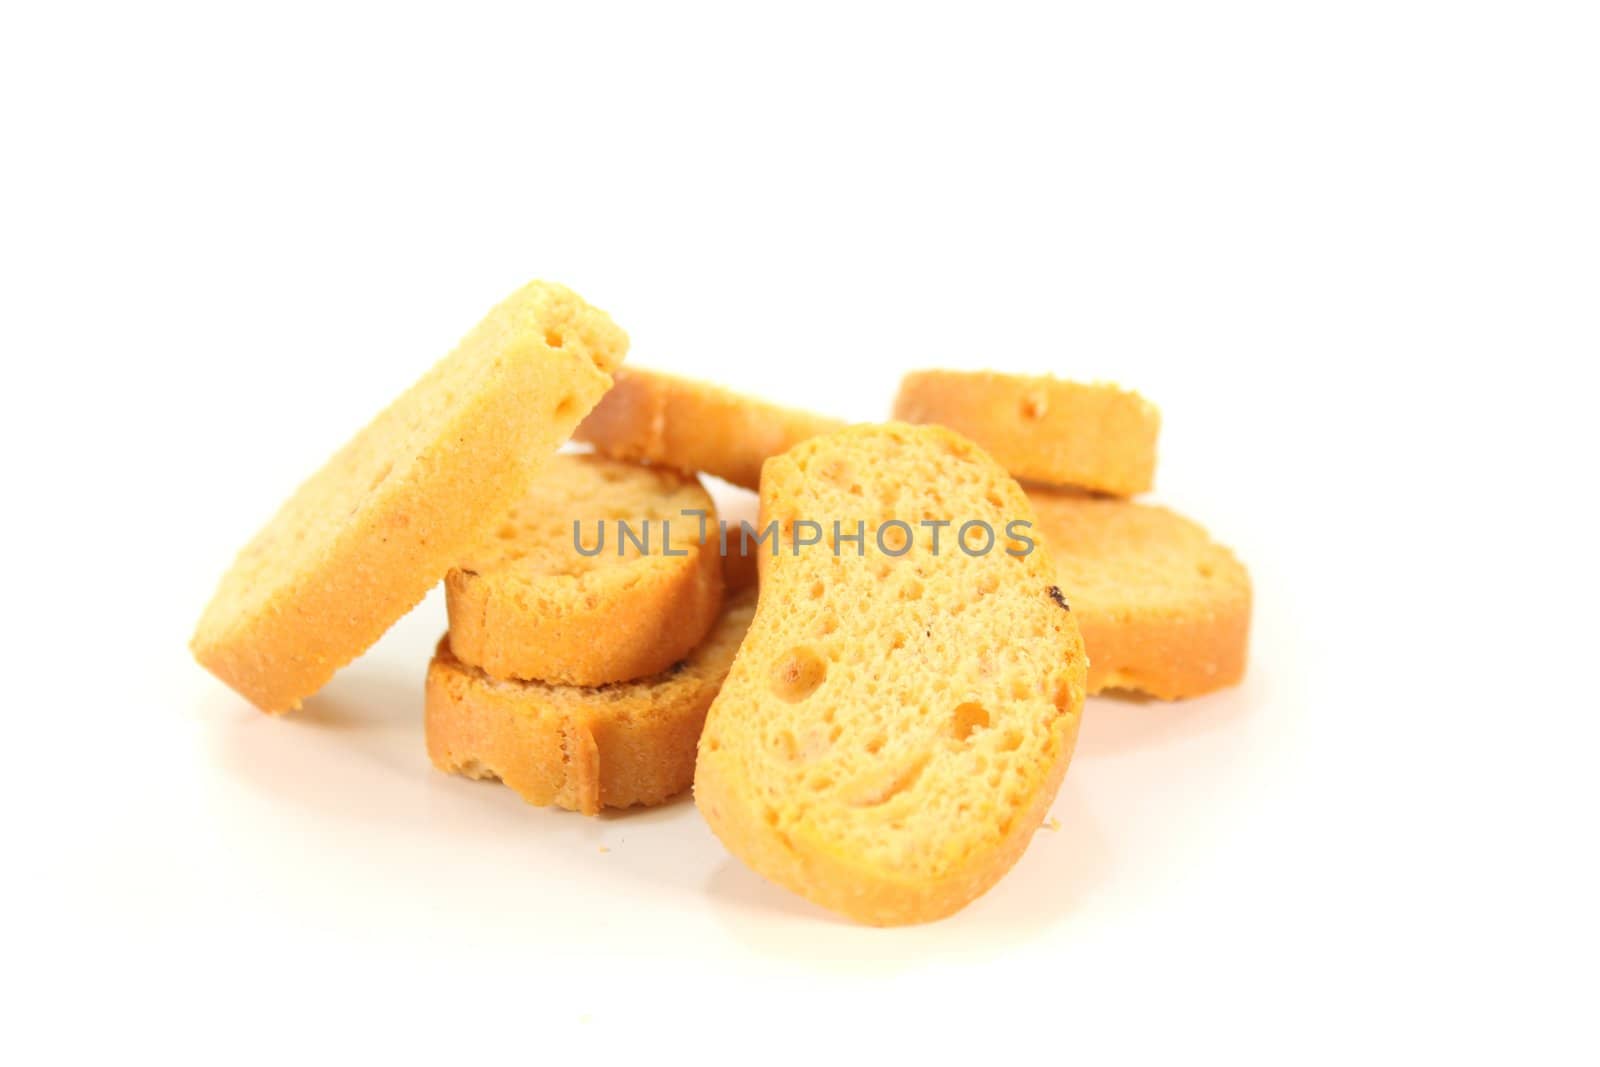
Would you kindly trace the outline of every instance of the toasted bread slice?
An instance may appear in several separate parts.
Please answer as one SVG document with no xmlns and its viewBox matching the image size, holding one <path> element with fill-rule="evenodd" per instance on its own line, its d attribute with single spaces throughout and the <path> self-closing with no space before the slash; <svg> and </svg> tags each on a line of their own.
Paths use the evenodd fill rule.
<svg viewBox="0 0 1600 1067">
<path fill-rule="evenodd" d="M 854 427 L 810 441 L 768 462 L 761 484 L 761 522 L 785 531 L 778 555 L 763 555 L 757 614 L 701 735 L 695 801 L 719 839 L 757 872 L 815 902 L 865 922 L 886 925 L 933 920 L 952 913 L 988 889 L 1017 861 L 1055 796 L 1075 742 L 1084 694 L 1085 662 L 1077 625 L 1054 594 L 1055 572 L 1043 552 L 1012 535 L 1012 522 L 1032 522 L 1032 511 L 1020 487 L 978 447 L 945 429 L 894 424 Z M 986 552 L 982 527 L 972 526 L 958 548 L 960 527 L 985 522 L 995 535 Z M 850 542 L 863 523 L 864 546 Z"/>
<path fill-rule="evenodd" d="M 604 313 L 590 307 L 564 287 L 535 281 L 499 304 L 455 349 L 351 440 L 300 488 L 240 554 L 207 606 L 190 645 L 198 661 L 265 712 L 294 709 L 414 605 L 511 508 L 606 389 L 627 348 L 627 337 Z"/>
<path fill-rule="evenodd" d="M 635 368 L 618 374 L 615 387 L 578 428 L 576 439 L 592 443 L 598 451 L 617 458 L 663 464 L 688 472 L 705 472 L 752 490 L 759 486 L 762 463 L 805 439 L 843 427 L 841 421 L 783 407 L 741 395 L 711 384 Z"/>
<path fill-rule="evenodd" d="M 758 568 L 762 545 L 756 542 L 759 501 L 757 494 L 741 489 L 729 489 L 724 491 L 719 500 L 719 552 L 722 557 L 725 589 L 730 593 L 755 586 L 759 579 Z"/>
<path fill-rule="evenodd" d="M 711 497 L 693 475 L 587 455 L 558 455 L 494 533 L 446 575 L 450 647 L 454 657 L 497 678 L 538 680 L 562 685 L 593 686 L 642 678 L 669 667 L 701 642 L 719 614 L 723 593 L 722 560 L 718 558 L 716 512 Z"/>
<path fill-rule="evenodd" d="M 1015 477 L 1047 485 L 1080 487 L 1118 496 L 1129 496 L 1149 490 L 1153 484 L 1160 419 L 1158 409 L 1136 393 L 1108 384 L 1080 384 L 1051 377 L 1030 377 L 984 372 L 922 371 L 904 376 L 894 407 L 894 418 L 916 423 L 935 423 L 958 431 L 985 449 Z"/>
<path fill-rule="evenodd" d="M 1252 596 L 1249 574 L 1229 550 L 1214 542 L 1201 526 L 1165 508 L 1068 492 L 1034 489 L 1027 492 L 1037 514 L 1039 532 L 1056 568 L 1058 582 L 1080 626 L 1089 659 L 1088 690 L 1093 693 L 1108 689 L 1134 689 L 1165 700 L 1194 696 L 1237 683 L 1245 671 Z"/>
<path fill-rule="evenodd" d="M 451 654 L 448 640 L 441 640 L 427 675 L 425 710 L 426 741 L 431 761 L 442 771 L 502 781 L 532 804 L 557 806 L 593 816 L 602 809 L 657 804 L 683 791 L 691 785 L 698 738 L 706 711 L 721 685 L 754 611 L 754 592 L 732 596 L 708 638 L 677 666 L 640 681 L 590 688 L 498 680 L 463 664 Z"/>
</svg>

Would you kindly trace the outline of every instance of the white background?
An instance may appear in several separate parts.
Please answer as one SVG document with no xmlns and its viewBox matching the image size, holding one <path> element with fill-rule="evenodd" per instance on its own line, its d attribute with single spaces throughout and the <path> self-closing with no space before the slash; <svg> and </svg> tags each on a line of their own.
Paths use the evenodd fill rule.
<svg viewBox="0 0 1600 1067">
<path fill-rule="evenodd" d="M 1600 43 L 1593 4 L 1390 3 L 865 7 L 443 8 L 433 16 L 331 5 L 8 5 L 0 19 L 0 294 L 7 603 L 4 938 L 8 1060 L 159 1049 L 181 1060 L 369 1054 L 507 1062 L 640 1055 L 741 1061 L 960 1058 L 968 1062 L 1435 1056 L 1594 1058 L 1596 763 L 1593 366 L 1600 353 Z M 1157 401 L 1165 416 L 1157 496 L 1205 523 L 1251 566 L 1258 599 L 1251 670 L 1242 688 L 1176 706 L 1093 700 L 1055 817 L 1010 877 L 957 918 L 889 932 L 848 925 L 766 884 L 721 851 L 690 803 L 599 821 L 530 808 L 504 789 L 448 778 L 428 767 L 420 735 L 421 675 L 444 612 L 434 596 L 293 718 L 261 717 L 188 660 L 187 634 L 230 557 L 297 483 L 506 293 L 532 276 L 566 281 L 631 331 L 632 359 L 854 419 L 883 417 L 902 371 L 932 365 L 1033 370 L 1123 382 Z"/>
</svg>

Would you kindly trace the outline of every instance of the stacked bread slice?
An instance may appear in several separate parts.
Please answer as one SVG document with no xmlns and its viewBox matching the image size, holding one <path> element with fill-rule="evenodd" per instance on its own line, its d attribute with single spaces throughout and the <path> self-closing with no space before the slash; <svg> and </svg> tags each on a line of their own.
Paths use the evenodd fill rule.
<svg viewBox="0 0 1600 1067">
<path fill-rule="evenodd" d="M 429 756 L 440 769 L 478 778 L 498 778 L 532 803 L 584 812 L 658 803 L 689 788 L 700 726 L 750 619 L 753 596 L 725 602 L 713 500 L 693 475 L 589 455 L 560 455 L 493 532 L 445 577 L 450 628 L 429 667 L 425 707 Z"/>
<path fill-rule="evenodd" d="M 843 423 L 747 398 L 708 384 L 649 371 L 619 374 L 614 387 L 573 435 L 596 449 L 595 455 L 562 455 L 488 536 L 445 577 L 450 628 L 429 666 L 425 704 L 427 747 L 435 766 L 448 772 L 503 781 L 530 802 L 584 812 L 660 803 L 691 786 L 702 723 L 730 668 L 755 611 L 756 556 L 737 537 L 730 551 L 713 501 L 697 478 L 701 471 L 753 489 L 766 459 Z"/>
</svg>

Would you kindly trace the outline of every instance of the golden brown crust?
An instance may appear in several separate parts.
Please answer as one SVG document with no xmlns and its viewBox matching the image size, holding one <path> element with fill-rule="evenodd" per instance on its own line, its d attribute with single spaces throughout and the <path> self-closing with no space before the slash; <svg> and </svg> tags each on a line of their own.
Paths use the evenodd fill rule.
<svg viewBox="0 0 1600 1067">
<path fill-rule="evenodd" d="M 751 490 L 758 487 L 763 462 L 805 440 L 843 427 L 842 421 L 783 407 L 735 393 L 715 385 L 637 368 L 620 371 L 614 387 L 577 429 L 576 438 L 593 444 L 598 451 L 616 458 L 662 464 L 689 472 L 705 472 Z"/>
<path fill-rule="evenodd" d="M 1167 700 L 1200 695 L 1238 682 L 1245 672 L 1252 596 L 1249 574 L 1229 550 L 1213 542 L 1203 528 L 1165 508 L 1045 489 L 1028 490 L 1062 590 L 1078 622 L 1090 660 L 1088 686 L 1091 693 L 1112 689 L 1136 690 Z"/>
<path fill-rule="evenodd" d="M 894 405 L 894 417 L 910 422 L 939 424 L 959 432 L 989 452 L 1014 477 L 1047 485 L 1080 487 L 1118 496 L 1129 496 L 1149 490 L 1153 484 L 1160 419 L 1158 409 L 1136 393 L 1107 384 L 1081 384 L 1048 377 L 934 370 L 906 374 Z"/>
<path fill-rule="evenodd" d="M 431 761 L 441 770 L 477 778 L 498 778 L 534 805 L 553 805 L 591 815 L 603 809 L 656 804 L 682 792 L 692 782 L 696 744 L 706 711 L 720 687 L 754 611 L 753 593 L 731 598 L 708 638 L 681 665 L 641 681 L 591 688 L 496 680 L 458 661 L 443 638 L 428 671 L 426 691 L 426 740 Z"/>
<path fill-rule="evenodd" d="M 823 543 L 795 552 L 791 533 L 777 556 L 762 554 L 758 612 L 702 733 L 695 783 L 695 801 L 719 839 L 756 872 L 824 906 L 874 925 L 924 922 L 951 914 L 985 891 L 1015 863 L 1049 808 L 1071 756 L 1084 697 L 1085 661 L 1077 626 L 1052 598 L 1053 569 L 1043 552 L 965 554 L 948 530 L 937 553 L 924 522 L 986 522 L 998 532 L 1033 515 L 1018 484 L 975 445 L 944 429 L 893 424 L 855 427 L 811 441 L 768 463 L 761 490 L 761 522 L 797 532 L 800 520 L 827 524 Z M 831 524 L 836 520 L 844 536 L 864 523 L 868 548 L 833 551 Z M 916 526 L 909 543 L 892 534 L 891 519 Z M 887 553 L 876 548 L 879 529 L 890 531 Z"/>
<path fill-rule="evenodd" d="M 684 658 L 705 636 L 720 614 L 723 594 L 722 564 L 717 552 L 716 511 L 711 497 L 692 475 L 593 456 L 559 455 L 494 533 L 446 575 L 450 648 L 456 658 L 497 678 L 537 680 L 562 685 L 595 686 L 647 677 Z M 579 552 L 571 539 L 577 521 L 585 552 Z"/>
<path fill-rule="evenodd" d="M 513 503 L 605 390 L 627 347 L 627 336 L 604 315 L 561 286 L 535 281 L 501 303 L 447 356 L 346 445 L 298 490 L 238 557 L 205 610 L 190 645 L 198 661 L 265 712 L 295 708 L 415 604 Z"/>
</svg>

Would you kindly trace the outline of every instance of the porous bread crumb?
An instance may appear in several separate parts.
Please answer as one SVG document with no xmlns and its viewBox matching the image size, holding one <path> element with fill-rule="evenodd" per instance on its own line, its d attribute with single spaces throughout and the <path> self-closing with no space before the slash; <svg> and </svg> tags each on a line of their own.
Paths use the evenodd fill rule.
<svg viewBox="0 0 1600 1067">
<path fill-rule="evenodd" d="M 807 442 L 767 463 L 761 490 L 761 521 L 792 533 L 801 519 L 846 526 L 864 523 L 870 539 L 893 518 L 913 528 L 903 555 L 833 553 L 829 544 L 762 558 L 759 610 L 701 735 L 695 801 L 720 839 L 754 870 L 814 901 L 871 924 L 929 921 L 950 914 L 986 890 L 1014 864 L 1052 800 L 1070 758 L 1084 695 L 1085 661 L 1076 623 L 1049 595 L 1055 574 L 1044 553 L 966 555 L 945 534 L 940 555 L 923 520 L 987 521 L 997 530 L 1033 514 L 1019 486 L 981 450 L 947 429 L 895 425 L 854 427 Z"/>
</svg>

